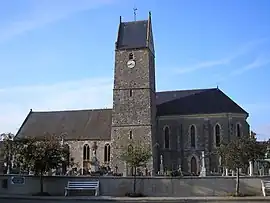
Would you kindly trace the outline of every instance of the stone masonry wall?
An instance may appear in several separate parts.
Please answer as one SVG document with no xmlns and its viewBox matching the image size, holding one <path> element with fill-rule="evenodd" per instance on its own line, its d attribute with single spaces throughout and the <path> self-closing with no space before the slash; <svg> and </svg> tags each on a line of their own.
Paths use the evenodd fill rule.
<svg viewBox="0 0 270 203">
<path fill-rule="evenodd" d="M 152 177 L 138 177 L 137 182 L 137 192 L 140 192 L 147 196 L 173 197 L 202 196 L 228 196 L 228 193 L 233 193 L 235 190 L 235 177 L 212 177 L 196 178 L 188 177 L 180 178 Z M 133 177 L 99 177 L 79 176 L 75 177 L 67 176 L 48 176 L 44 178 L 44 191 L 48 192 L 52 195 L 57 195 L 64 196 L 64 189 L 68 181 L 75 181 L 100 180 L 100 196 L 123 196 L 128 192 L 132 192 L 133 186 Z M 39 192 L 39 177 L 29 176 L 25 176 L 25 184 L 11 184 L 11 176 L 4 175 L 0 177 L 0 194 L 10 195 L 14 194 L 29 195 Z M 262 196 L 261 187 L 261 179 L 269 179 L 270 177 L 240 177 L 240 192 L 251 195 L 257 195 Z M 4 189 L 2 182 L 4 180 L 8 180 L 8 187 Z"/>
<path fill-rule="evenodd" d="M 117 166 L 119 171 L 117 172 L 125 173 L 127 172 L 127 168 L 124 163 L 120 158 L 120 156 L 125 147 L 132 141 L 139 141 L 151 147 L 153 146 L 153 142 L 154 130 L 153 126 L 155 123 L 156 118 L 154 114 L 155 102 L 154 103 L 155 98 L 153 86 L 155 77 L 153 77 L 154 71 L 154 62 L 152 61 L 151 54 L 148 49 L 135 49 L 133 50 L 123 50 L 125 51 L 117 50 L 115 53 L 115 62 L 114 83 L 113 98 L 112 121 L 112 127 L 111 132 L 112 144 L 111 163 L 113 167 Z M 129 54 L 133 55 L 136 65 L 132 68 L 127 67 L 127 63 L 129 60 Z M 152 170 L 153 166 L 153 159 L 148 164 L 148 170 Z"/>
<path fill-rule="evenodd" d="M 160 117 L 158 120 L 158 127 L 157 132 L 158 141 L 161 147 L 160 152 L 164 158 L 164 163 L 165 167 L 169 170 L 173 170 L 177 169 L 176 163 L 180 163 L 177 160 L 181 159 L 182 167 L 182 171 L 190 171 L 190 161 L 192 156 L 194 156 L 196 160 L 198 169 L 200 162 L 201 152 L 205 150 L 206 158 L 206 167 L 208 171 L 217 171 L 219 163 L 218 162 L 218 157 L 214 155 L 208 155 L 208 152 L 216 150 L 215 142 L 214 129 L 216 124 L 219 124 L 221 128 L 221 140 L 228 142 L 230 138 L 236 136 L 236 126 L 233 130 L 232 134 L 229 129 L 229 123 L 234 126 L 238 123 L 242 124 L 241 125 L 242 135 L 249 133 L 249 127 L 244 116 L 235 115 L 219 114 L 214 115 L 203 115 L 164 117 Z M 164 127 L 167 126 L 170 128 L 170 149 L 164 149 Z M 191 149 L 190 129 L 191 125 L 194 125 L 196 129 L 196 147 Z M 179 143 L 180 139 L 183 143 Z"/>
<path fill-rule="evenodd" d="M 88 144 L 91 150 L 91 146 L 93 145 L 94 141 L 66 141 L 65 144 L 68 144 L 70 148 L 70 157 L 73 158 L 74 158 L 75 163 L 79 164 L 78 165 L 78 169 L 83 168 L 83 146 L 86 144 Z M 109 141 L 96 141 L 97 145 L 96 155 L 100 165 L 106 165 L 106 163 L 104 161 L 104 146 L 107 144 L 111 144 L 111 142 Z M 90 153 L 90 160 L 93 155 L 91 151 Z"/>
</svg>

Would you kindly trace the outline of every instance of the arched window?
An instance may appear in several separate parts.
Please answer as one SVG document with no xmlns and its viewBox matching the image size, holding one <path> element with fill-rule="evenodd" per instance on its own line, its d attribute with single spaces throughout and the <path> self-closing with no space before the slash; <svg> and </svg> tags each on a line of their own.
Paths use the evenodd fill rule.
<svg viewBox="0 0 270 203">
<path fill-rule="evenodd" d="M 195 157 L 193 156 L 190 161 L 191 173 L 193 174 L 197 174 L 197 161 Z"/>
<path fill-rule="evenodd" d="M 63 161 L 61 165 L 62 170 L 61 173 L 63 175 L 65 175 L 67 171 L 67 169 L 71 162 L 70 155 L 70 148 L 68 144 L 64 144 L 63 147 Z"/>
<path fill-rule="evenodd" d="M 132 139 L 133 138 L 133 134 L 131 130 L 129 133 L 129 139 Z"/>
<path fill-rule="evenodd" d="M 195 138 L 196 134 L 196 130 L 194 125 L 193 124 L 190 128 L 190 133 L 191 143 L 191 147 L 195 148 L 196 144 L 196 136 Z"/>
<path fill-rule="evenodd" d="M 68 144 L 64 144 L 63 149 L 64 147 L 64 157 L 66 161 L 70 161 L 70 148 Z"/>
<path fill-rule="evenodd" d="M 129 56 L 129 60 L 135 59 L 134 58 L 134 57 L 133 53 L 130 53 Z"/>
<path fill-rule="evenodd" d="M 241 135 L 241 125 L 238 123 L 236 127 L 236 131 L 237 137 L 240 137 Z"/>
<path fill-rule="evenodd" d="M 170 147 L 170 131 L 168 126 L 167 125 L 164 129 L 164 147 L 167 149 L 171 148 Z"/>
<path fill-rule="evenodd" d="M 220 147 L 221 137 L 220 132 L 221 130 L 219 125 L 217 124 L 216 123 L 215 130 L 215 143 L 216 147 Z"/>
<path fill-rule="evenodd" d="M 128 151 L 130 154 L 133 150 L 133 146 L 132 145 L 128 145 Z"/>
<path fill-rule="evenodd" d="M 110 145 L 108 144 L 107 143 L 104 147 L 104 162 L 108 163 L 109 161 L 110 163 Z"/>
<path fill-rule="evenodd" d="M 90 159 L 90 148 L 88 144 L 85 144 L 83 147 L 83 161 L 89 161 Z"/>
</svg>

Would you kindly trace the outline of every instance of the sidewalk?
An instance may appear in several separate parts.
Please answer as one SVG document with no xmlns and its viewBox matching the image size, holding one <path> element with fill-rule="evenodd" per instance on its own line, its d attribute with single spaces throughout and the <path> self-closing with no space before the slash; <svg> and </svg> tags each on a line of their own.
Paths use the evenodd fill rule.
<svg viewBox="0 0 270 203">
<path fill-rule="evenodd" d="M 83 201 L 103 201 L 110 202 L 108 201 L 117 202 L 170 202 L 183 202 L 190 201 L 194 202 L 198 201 L 198 202 L 207 200 L 207 202 L 225 202 L 223 201 L 230 202 L 244 201 L 253 202 L 270 202 L 270 197 L 257 196 L 251 197 L 197 197 L 143 197 L 139 198 L 119 197 L 101 196 L 97 197 L 93 197 L 77 196 L 79 197 L 73 196 L 66 197 L 62 196 L 37 196 L 15 195 L 6 195 L 0 194 L 0 199 L 27 200 L 43 200 L 64 201 L 70 200 Z"/>
</svg>

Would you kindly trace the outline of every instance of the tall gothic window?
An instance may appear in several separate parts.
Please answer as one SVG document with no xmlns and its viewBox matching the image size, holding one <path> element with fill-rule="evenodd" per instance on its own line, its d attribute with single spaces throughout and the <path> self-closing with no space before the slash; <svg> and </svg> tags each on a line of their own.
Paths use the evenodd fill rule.
<svg viewBox="0 0 270 203">
<path fill-rule="evenodd" d="M 167 149 L 171 148 L 170 147 L 170 135 L 169 128 L 167 125 L 164 130 L 164 147 Z"/>
<path fill-rule="evenodd" d="M 195 148 L 196 144 L 196 130 L 194 125 L 193 124 L 190 128 L 190 132 L 191 142 L 191 147 Z"/>
<path fill-rule="evenodd" d="M 181 147 L 180 144 L 181 146 L 180 139 L 180 135 L 178 131 L 177 140 L 177 149 L 178 151 Z"/>
<path fill-rule="evenodd" d="M 89 161 L 90 159 L 90 148 L 88 144 L 85 144 L 83 147 L 83 160 L 85 161 Z"/>
<path fill-rule="evenodd" d="M 236 131 L 237 137 L 239 137 L 241 136 L 241 128 L 240 124 L 237 124 L 236 129 L 237 133 Z"/>
<path fill-rule="evenodd" d="M 104 147 L 104 162 L 108 163 L 109 161 L 110 163 L 110 145 L 108 144 L 107 143 Z"/>
<path fill-rule="evenodd" d="M 216 147 L 220 147 L 221 137 L 220 132 L 221 130 L 219 125 L 217 124 L 216 123 L 215 130 L 215 141 Z"/>
</svg>

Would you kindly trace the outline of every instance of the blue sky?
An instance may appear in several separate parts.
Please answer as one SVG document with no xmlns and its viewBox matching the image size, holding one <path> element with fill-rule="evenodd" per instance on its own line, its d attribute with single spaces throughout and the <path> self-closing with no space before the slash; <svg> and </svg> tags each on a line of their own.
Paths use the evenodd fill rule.
<svg viewBox="0 0 270 203">
<path fill-rule="evenodd" d="M 0 88 L 0 132 L 14 132 L 15 134 L 31 107 L 34 110 L 52 110 L 112 107 L 112 90 L 114 59 L 114 47 L 120 14 L 125 22 L 133 19 L 133 8 L 135 4 L 138 9 L 137 14 L 137 19 L 146 19 L 150 9 L 152 14 L 156 54 L 156 66 L 157 90 L 187 89 L 216 87 L 216 85 L 250 113 L 249 121 L 252 129 L 258 133 L 259 139 L 266 139 L 270 137 L 270 76 L 270 0 L 203 0 L 101 0 L 10 0 L 0 2 L 0 69 L 1 73 Z"/>
</svg>

